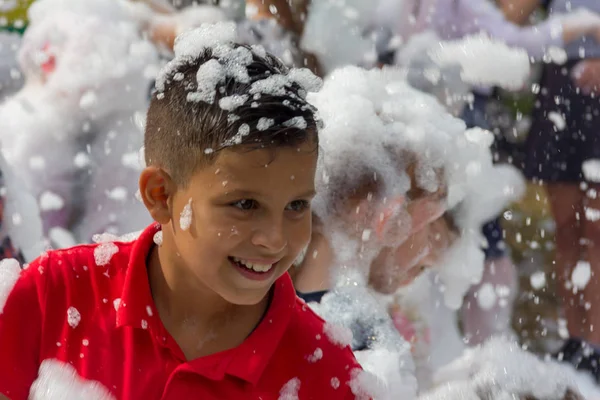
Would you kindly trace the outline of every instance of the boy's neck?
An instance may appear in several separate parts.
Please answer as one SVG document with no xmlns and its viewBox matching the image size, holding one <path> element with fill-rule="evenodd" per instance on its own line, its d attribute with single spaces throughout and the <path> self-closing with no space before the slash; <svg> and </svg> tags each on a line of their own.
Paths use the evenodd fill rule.
<svg viewBox="0 0 600 400">
<path fill-rule="evenodd" d="M 182 268 L 164 268 L 170 261 L 167 254 L 161 254 L 161 248 L 155 246 L 148 259 L 148 275 L 153 298 L 163 325 L 179 345 L 188 360 L 226 350 L 237 346 L 243 342 L 252 332 L 260 322 L 267 309 L 269 301 L 269 295 L 256 305 L 237 305 L 228 302 L 209 288 L 204 286 L 194 278 L 178 272 L 186 270 Z"/>
</svg>

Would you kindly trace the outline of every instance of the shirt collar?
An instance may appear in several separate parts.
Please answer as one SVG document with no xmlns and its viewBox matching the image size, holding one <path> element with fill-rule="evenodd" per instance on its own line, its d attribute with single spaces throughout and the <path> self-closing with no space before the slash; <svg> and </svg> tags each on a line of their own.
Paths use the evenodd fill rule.
<svg viewBox="0 0 600 400">
<path fill-rule="evenodd" d="M 250 383 L 256 385 L 277 349 L 289 325 L 296 303 L 296 296 L 290 275 L 286 273 L 275 282 L 273 296 L 268 311 L 255 330 L 241 345 L 234 349 L 232 358 L 225 371 L 228 375 L 232 375 Z"/>
<path fill-rule="evenodd" d="M 117 310 L 116 319 L 116 327 L 129 326 L 145 329 L 155 326 L 158 318 L 158 314 L 151 293 L 146 261 L 154 242 L 154 236 L 160 229 L 160 224 L 152 224 L 142 232 L 138 238 L 133 244 L 125 277 L 120 300 L 115 305 Z"/>
<path fill-rule="evenodd" d="M 218 381 L 223 379 L 227 375 L 239 378 L 253 385 L 257 384 L 277 349 L 289 325 L 296 302 L 296 296 L 290 276 L 286 274 L 280 278 L 274 284 L 272 301 L 264 317 L 250 336 L 240 345 L 231 349 L 193 360 L 181 367 L 185 370 L 201 375 L 212 380 Z"/>
</svg>

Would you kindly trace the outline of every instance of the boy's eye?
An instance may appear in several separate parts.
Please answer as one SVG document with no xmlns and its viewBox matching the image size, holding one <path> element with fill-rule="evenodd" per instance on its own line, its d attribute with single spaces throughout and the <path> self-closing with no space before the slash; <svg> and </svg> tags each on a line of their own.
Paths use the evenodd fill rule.
<svg viewBox="0 0 600 400">
<path fill-rule="evenodd" d="M 304 211 L 309 208 L 310 204 L 308 201 L 304 200 L 298 200 L 291 202 L 286 208 L 286 210 L 296 212 L 300 212 Z"/>
<path fill-rule="evenodd" d="M 257 202 L 254 200 L 248 199 L 245 199 L 232 203 L 232 206 L 244 211 L 254 210 L 257 206 Z"/>
</svg>

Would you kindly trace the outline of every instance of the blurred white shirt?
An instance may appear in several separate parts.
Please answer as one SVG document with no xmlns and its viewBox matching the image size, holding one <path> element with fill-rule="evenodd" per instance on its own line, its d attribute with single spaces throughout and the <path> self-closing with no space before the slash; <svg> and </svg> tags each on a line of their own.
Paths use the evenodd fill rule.
<svg viewBox="0 0 600 400">
<path fill-rule="evenodd" d="M 501 10 L 488 0 L 380 0 L 379 5 L 375 13 L 375 25 L 388 27 L 397 35 L 406 41 L 413 35 L 432 29 L 443 40 L 459 39 L 465 36 L 484 32 L 494 39 L 503 41 L 508 45 L 525 49 L 531 57 L 538 59 L 542 58 L 548 48 L 552 46 L 563 47 L 562 34 L 562 27 L 557 18 L 551 18 L 535 26 L 521 27 L 506 20 Z"/>
<path fill-rule="evenodd" d="M 593 37 L 587 36 L 567 44 L 565 48 L 569 59 L 600 58 L 600 44 Z M 581 8 L 585 8 L 592 11 L 600 13 L 600 0 L 555 0 L 550 2 L 549 13 L 551 15 L 560 15 Z"/>
</svg>

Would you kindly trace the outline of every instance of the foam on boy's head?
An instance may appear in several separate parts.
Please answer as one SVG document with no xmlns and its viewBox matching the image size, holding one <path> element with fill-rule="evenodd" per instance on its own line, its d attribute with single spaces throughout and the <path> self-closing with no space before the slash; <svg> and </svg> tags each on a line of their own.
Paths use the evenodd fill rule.
<svg viewBox="0 0 600 400">
<path fill-rule="evenodd" d="M 295 146 L 307 141 L 313 141 L 316 149 L 318 142 L 316 109 L 306 101 L 306 93 L 320 89 L 321 80 L 306 69 L 289 69 L 280 61 L 260 47 L 235 44 L 235 28 L 233 24 L 222 23 L 213 25 L 204 25 L 199 29 L 187 32 L 178 38 L 175 45 L 175 58 L 162 70 L 157 79 L 156 92 L 153 96 L 148 113 L 145 137 L 145 151 L 147 165 L 159 166 L 167 170 L 178 184 L 185 184 L 190 175 L 198 168 L 214 159 L 220 150 L 241 146 L 259 149 L 271 149 L 283 146 Z"/>
</svg>

